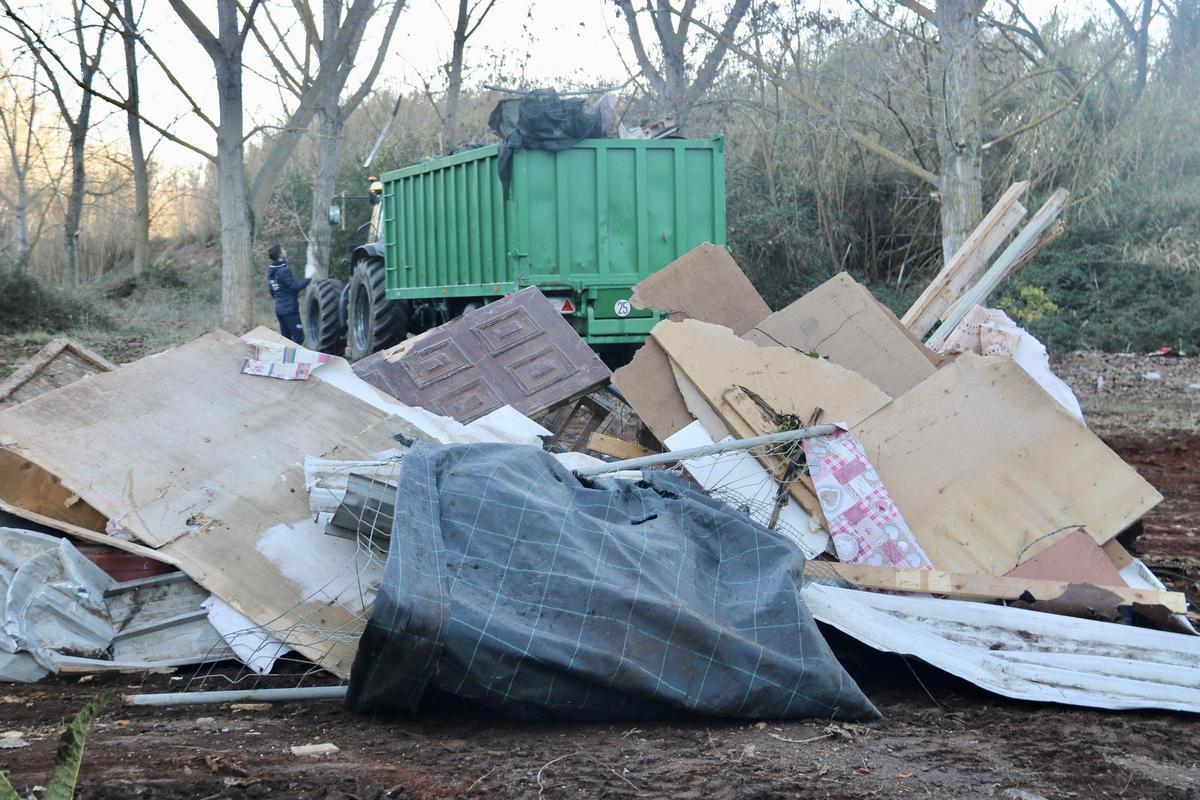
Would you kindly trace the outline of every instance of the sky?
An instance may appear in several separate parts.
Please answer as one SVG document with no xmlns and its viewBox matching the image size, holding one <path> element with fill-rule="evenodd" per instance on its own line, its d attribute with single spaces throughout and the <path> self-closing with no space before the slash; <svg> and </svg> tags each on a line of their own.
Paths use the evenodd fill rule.
<svg viewBox="0 0 1200 800">
<path fill-rule="evenodd" d="M 620 84 L 627 80 L 634 62 L 623 18 L 611 0 L 496 0 L 496 5 L 472 41 L 467 56 L 467 85 L 480 83 L 487 71 L 483 62 L 499 53 L 511 64 L 528 54 L 527 75 L 532 81 L 548 83 L 561 78 Z M 407 91 L 420 87 L 425 79 L 437 80 L 438 67 L 448 60 L 456 0 L 407 0 L 376 87 Z M 217 118 L 217 102 L 211 61 L 164 0 L 135 0 L 135 7 L 146 2 L 140 28 L 177 77 L 211 117 Z M 144 113 L 185 139 L 213 151 L 213 133 L 206 124 L 187 113 L 187 105 L 160 70 L 149 66 L 141 68 Z M 249 50 L 245 80 L 247 126 L 278 119 L 282 106 L 279 90 L 261 76 L 272 72 L 266 56 L 255 46 Z M 1033 18 L 1042 19 L 1057 7 L 1073 14 L 1104 3 L 1100 0 L 1023 0 Z M 192 166 L 203 162 L 198 155 L 166 141 L 154 151 L 158 161 L 175 166 Z M 382 12 L 360 53 L 358 72 L 364 72 L 379 47 L 378 29 L 384 24 Z M 106 64 L 118 87 L 123 87 L 121 47 L 114 42 L 106 50 Z M 100 114 L 100 135 L 118 136 L 124 125 L 123 114 Z M 296 19 L 289 0 L 265 0 L 281 23 Z M 215 5 L 209 0 L 197 0 L 191 5 L 211 28 L 215 28 Z M 699 12 L 702 17 L 718 18 L 727 0 L 700 0 Z M 844 12 L 854 6 L 847 0 L 811 0 L 809 7 Z M 41 7 L 69 12 L 68 0 L 42 0 Z M 12 55 L 7 41 L 1 51 L 7 60 Z M 39 8 L 39 0 L 24 0 L 29 8 Z"/>
</svg>

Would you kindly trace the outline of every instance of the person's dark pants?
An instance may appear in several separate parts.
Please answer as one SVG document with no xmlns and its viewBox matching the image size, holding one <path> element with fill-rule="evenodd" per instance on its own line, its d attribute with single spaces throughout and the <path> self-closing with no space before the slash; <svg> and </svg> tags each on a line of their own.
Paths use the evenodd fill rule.
<svg viewBox="0 0 1200 800">
<path fill-rule="evenodd" d="M 281 334 L 292 341 L 298 344 L 303 344 L 304 338 L 304 333 L 300 315 L 297 311 L 296 313 L 277 315 L 280 326 Z"/>
</svg>

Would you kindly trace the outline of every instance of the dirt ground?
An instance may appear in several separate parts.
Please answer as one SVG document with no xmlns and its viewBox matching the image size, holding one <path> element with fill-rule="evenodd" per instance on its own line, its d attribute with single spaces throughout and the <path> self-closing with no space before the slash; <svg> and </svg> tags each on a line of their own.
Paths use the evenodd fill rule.
<svg viewBox="0 0 1200 800">
<path fill-rule="evenodd" d="M 696 719 L 621 724 L 522 724 L 447 700 L 432 700 L 416 715 L 357 717 L 330 700 L 246 710 L 227 705 L 152 709 L 113 705 L 98 721 L 89 740 L 81 781 L 85 798 L 359 798 L 539 797 L 806 798 L 1200 798 L 1200 719 L 1176 713 L 1102 712 L 1005 700 L 913 661 L 875 653 L 833 632 L 826 631 L 844 663 L 887 717 L 866 726 L 817 720 L 782 724 Z M 1137 551 L 1173 587 L 1200 601 L 1200 427 L 1188 382 L 1197 382 L 1197 359 L 1159 359 L 1184 394 L 1156 393 L 1144 380 L 1107 378 L 1104 392 L 1086 392 L 1098 374 L 1134 376 L 1143 365 L 1079 353 L 1063 360 L 1058 369 L 1078 390 L 1086 412 L 1112 446 L 1163 493 L 1166 501 L 1147 516 Z M 95 694 L 177 690 L 189 677 L 164 675 L 52 679 L 36 685 L 0 685 L 0 745 L 6 732 L 18 733 L 30 746 L 0 750 L 0 763 L 19 790 L 46 784 L 61 725 Z M 294 757 L 292 745 L 332 742 L 340 752 L 320 757 Z"/>
</svg>

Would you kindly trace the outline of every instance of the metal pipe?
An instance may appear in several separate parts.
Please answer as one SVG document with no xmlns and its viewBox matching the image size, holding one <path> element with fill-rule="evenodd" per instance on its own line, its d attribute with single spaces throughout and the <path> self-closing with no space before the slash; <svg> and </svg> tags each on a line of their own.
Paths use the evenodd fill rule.
<svg viewBox="0 0 1200 800">
<path fill-rule="evenodd" d="M 766 445 L 780 444 L 833 434 L 839 430 L 839 426 L 832 424 L 824 424 L 794 430 L 703 446 L 701 447 L 612 462 L 576 470 L 575 474 L 580 477 L 589 477 L 624 470 L 638 470 L 648 467 L 660 466 L 700 457 L 728 452 L 747 450 Z"/>
<path fill-rule="evenodd" d="M 262 689 L 186 692 L 124 695 L 122 700 L 129 705 L 160 706 L 217 704 L 236 702 L 285 702 L 301 700 L 343 699 L 347 690 L 347 686 L 323 686 L 274 689 Z"/>
</svg>

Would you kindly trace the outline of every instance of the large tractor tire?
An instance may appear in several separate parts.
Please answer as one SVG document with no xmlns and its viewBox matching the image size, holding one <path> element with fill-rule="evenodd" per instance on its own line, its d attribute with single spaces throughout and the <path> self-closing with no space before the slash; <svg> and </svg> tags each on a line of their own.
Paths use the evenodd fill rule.
<svg viewBox="0 0 1200 800">
<path fill-rule="evenodd" d="M 385 294 L 385 273 L 382 258 L 362 258 L 357 261 L 350 283 L 348 309 L 348 356 L 353 361 L 357 361 L 377 351 L 391 346 L 401 341 L 407 333 L 407 304 L 401 301 L 389 301 Z"/>
<path fill-rule="evenodd" d="M 308 288 L 304 309 L 305 348 L 320 352 L 339 356 L 344 353 L 346 342 L 346 325 L 339 313 L 339 299 L 343 289 L 343 284 L 340 280 L 326 278 L 313 281 Z"/>
</svg>

